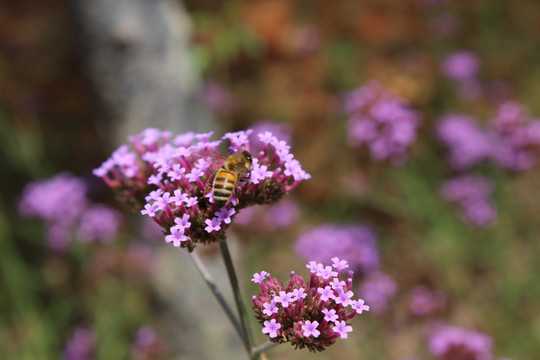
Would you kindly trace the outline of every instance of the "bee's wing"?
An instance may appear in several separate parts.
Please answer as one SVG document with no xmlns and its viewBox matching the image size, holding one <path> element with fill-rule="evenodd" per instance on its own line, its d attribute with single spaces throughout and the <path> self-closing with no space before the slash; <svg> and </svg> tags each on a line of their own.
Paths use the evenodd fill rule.
<svg viewBox="0 0 540 360">
<path fill-rule="evenodd" d="M 213 151 L 209 150 L 196 150 L 198 151 L 193 151 L 192 154 L 199 158 L 205 158 L 210 159 L 211 162 L 219 167 L 223 165 L 224 162 L 227 157 Z"/>
</svg>

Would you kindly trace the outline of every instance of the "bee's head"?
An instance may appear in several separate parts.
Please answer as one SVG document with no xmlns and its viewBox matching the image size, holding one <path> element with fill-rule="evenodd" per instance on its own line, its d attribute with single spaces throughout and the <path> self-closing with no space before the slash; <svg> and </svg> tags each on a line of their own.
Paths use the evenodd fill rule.
<svg viewBox="0 0 540 360">
<path fill-rule="evenodd" d="M 249 170 L 251 169 L 252 161 L 252 156 L 250 152 L 246 150 L 245 149 L 242 153 L 245 159 L 246 160 L 245 165 L 248 171 Z"/>
</svg>

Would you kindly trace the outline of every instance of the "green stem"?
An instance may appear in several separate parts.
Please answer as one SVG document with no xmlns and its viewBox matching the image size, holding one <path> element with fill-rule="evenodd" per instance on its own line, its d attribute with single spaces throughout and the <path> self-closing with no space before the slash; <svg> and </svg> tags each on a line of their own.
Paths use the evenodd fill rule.
<svg viewBox="0 0 540 360">
<path fill-rule="evenodd" d="M 278 343 L 274 343 L 269 341 L 259 346 L 252 349 L 251 354 L 254 355 L 258 355 L 274 347 L 275 346 L 279 345 Z"/>
<path fill-rule="evenodd" d="M 253 342 L 251 331 L 250 331 L 244 304 L 242 298 L 238 281 L 229 250 L 226 240 L 219 241 L 219 242 L 222 255 L 227 271 L 234 296 L 241 323 L 244 336 L 243 337 L 244 344 L 248 353 L 249 353 L 252 359 L 256 359 L 259 358 L 257 354 L 252 355 L 251 350 L 251 345 Z"/>
<path fill-rule="evenodd" d="M 216 284 L 214 280 L 206 269 L 199 257 L 196 253 L 192 252 L 190 256 L 195 266 L 206 283 L 225 312 L 231 322 L 235 328 L 239 336 L 243 339 L 244 335 L 242 328 L 238 319 L 229 305 L 226 301 Z"/>
</svg>

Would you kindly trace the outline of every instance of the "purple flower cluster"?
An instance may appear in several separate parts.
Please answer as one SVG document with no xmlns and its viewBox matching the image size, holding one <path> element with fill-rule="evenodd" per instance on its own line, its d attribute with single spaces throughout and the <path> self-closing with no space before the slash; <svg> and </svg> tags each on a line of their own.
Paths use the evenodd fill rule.
<svg viewBox="0 0 540 360">
<path fill-rule="evenodd" d="M 50 179 L 32 182 L 25 187 L 18 205 L 19 211 L 23 216 L 39 218 L 47 224 L 47 236 L 48 244 L 52 249 L 60 251 L 66 247 L 74 232 L 77 232 L 80 240 L 86 242 L 99 241 L 107 243 L 113 240 L 116 236 L 122 220 L 119 212 L 105 205 L 99 204 L 91 204 L 86 197 L 86 186 L 83 180 L 67 173 L 61 173 Z"/>
<path fill-rule="evenodd" d="M 233 114 L 238 107 L 238 101 L 233 93 L 232 93 L 221 84 L 215 81 L 207 81 L 204 85 L 200 95 L 201 99 L 205 105 L 220 115 L 225 116 L 229 116 Z"/>
<path fill-rule="evenodd" d="M 159 358 L 164 353 L 164 349 L 155 331 L 152 327 L 148 326 L 144 326 L 139 329 L 135 335 L 135 339 L 131 347 L 131 355 L 133 359 L 138 360 L 147 360 Z"/>
<path fill-rule="evenodd" d="M 430 332 L 430 336 L 428 342 L 431 353 L 443 360 L 465 359 L 468 360 L 490 360 L 493 358 L 491 350 L 494 343 L 491 338 L 481 333 L 452 326 L 438 324 L 433 327 Z"/>
<path fill-rule="evenodd" d="M 443 291 L 438 290 L 432 291 L 427 286 L 423 285 L 418 285 L 414 287 L 411 293 L 411 300 L 409 306 L 411 313 L 418 316 L 422 316 L 431 314 L 435 312 L 444 308 L 446 304 L 446 296 Z"/>
<path fill-rule="evenodd" d="M 348 277 L 344 280 L 340 279 L 340 272 L 349 266 L 347 262 L 336 257 L 332 259 L 332 266 L 326 266 L 311 260 L 306 266 L 311 272 L 311 279 L 306 283 L 303 278 L 292 272 L 290 279 L 286 285 L 271 277 L 269 273 L 264 271 L 254 274 L 252 281 L 261 285 L 261 293 L 253 298 L 253 308 L 259 321 L 263 326 L 262 333 L 268 335 L 270 341 L 277 343 L 289 342 L 297 348 L 307 347 L 312 352 L 321 351 L 335 342 L 337 338 L 348 339 L 348 333 L 354 330 L 347 322 L 356 315 L 369 310 L 362 299 L 352 300 L 354 294 L 351 290 L 353 272 L 349 270 Z"/>
<path fill-rule="evenodd" d="M 389 302 L 395 295 L 397 291 L 397 285 L 394 279 L 390 276 L 378 271 L 376 271 L 369 274 L 368 276 L 360 286 L 358 292 L 366 301 L 372 305 L 371 309 L 375 314 L 380 315 L 384 314 L 388 308 Z"/>
<path fill-rule="evenodd" d="M 461 50 L 452 53 L 445 58 L 441 66 L 441 70 L 444 76 L 455 82 L 458 86 L 459 94 L 464 100 L 476 100 L 483 92 L 482 86 L 477 76 L 481 65 L 479 57 L 474 52 L 465 50 Z"/>
<path fill-rule="evenodd" d="M 441 117 L 438 122 L 438 136 L 450 150 L 450 166 L 457 170 L 464 170 L 486 159 L 490 159 L 502 168 L 515 171 L 521 171 L 530 169 L 537 163 L 540 149 L 540 120 L 531 117 L 527 107 L 514 101 L 506 101 L 499 106 L 495 115 L 484 128 L 480 127 L 475 119 L 469 116 L 460 114 L 451 114 Z"/>
<path fill-rule="evenodd" d="M 394 164 L 403 164 L 407 159 L 407 149 L 416 141 L 416 131 L 420 121 L 420 115 L 411 109 L 408 102 L 391 91 L 385 88 L 378 82 L 372 81 L 347 94 L 345 101 L 345 111 L 349 117 L 347 125 L 348 141 L 352 147 L 359 147 L 364 144 L 368 146 L 372 158 L 377 161 L 389 160 Z"/>
<path fill-rule="evenodd" d="M 279 140 L 270 132 L 258 133 L 258 139 L 262 144 L 261 150 L 252 154 L 253 159 L 251 169 L 245 182 L 240 182 L 234 190 L 230 201 L 220 208 L 213 204 L 212 187 L 213 174 L 222 166 L 223 160 L 219 154 L 218 146 L 225 141 L 230 143 L 229 149 L 234 152 L 251 151 L 249 136 L 253 130 L 226 133 L 220 140 L 210 141 L 212 133 L 196 134 L 190 132 L 173 137 L 170 132 L 150 128 L 128 139 L 132 145 L 133 150 L 127 145 L 121 145 L 101 167 L 94 170 L 94 174 L 102 178 L 118 195 L 125 202 L 130 203 L 144 215 L 148 215 L 164 229 L 166 243 L 171 243 L 176 247 L 184 247 L 192 251 L 198 243 L 209 243 L 224 239 L 226 228 L 231 224 L 232 218 L 240 209 L 256 204 L 270 204 L 276 202 L 303 180 L 310 178 L 290 151 L 290 146 L 284 141 Z"/>
<path fill-rule="evenodd" d="M 95 337 L 94 333 L 90 330 L 84 327 L 77 327 L 73 332 L 71 336 L 67 342 L 63 351 L 62 356 L 64 360 L 90 360 L 94 358 L 93 355 L 95 343 Z"/>
<path fill-rule="evenodd" d="M 438 121 L 438 136 L 449 149 L 449 163 L 452 168 L 458 170 L 464 170 L 473 166 L 490 157 L 491 145 L 489 140 L 485 133 L 480 127 L 476 119 L 470 116 L 461 114 L 448 114 L 441 117 Z"/>
<path fill-rule="evenodd" d="M 321 225 L 308 228 L 301 233 L 295 244 L 295 250 L 298 255 L 307 260 L 309 259 L 321 262 L 329 262 L 331 258 L 336 256 L 347 261 L 353 269 L 362 271 L 364 274 L 370 272 L 379 266 L 379 255 L 376 246 L 376 239 L 372 229 L 368 226 L 362 225 L 328 224 Z"/>
<path fill-rule="evenodd" d="M 489 134 L 493 143 L 492 150 L 493 148 L 492 156 L 494 161 L 500 166 L 506 169 L 517 171 L 527 170 L 533 167 L 537 163 L 540 147 L 540 119 L 532 118 L 527 107 L 515 101 L 507 101 L 499 106 L 496 114 L 491 120 L 491 128 Z"/>
<path fill-rule="evenodd" d="M 489 199 L 493 190 L 493 184 L 490 179 L 478 176 L 466 175 L 462 175 L 449 180 L 444 183 L 441 188 L 441 195 L 446 201 L 456 203 L 463 219 L 468 224 L 479 227 L 488 227 L 493 225 L 497 217 L 497 210 L 491 203 Z"/>
</svg>

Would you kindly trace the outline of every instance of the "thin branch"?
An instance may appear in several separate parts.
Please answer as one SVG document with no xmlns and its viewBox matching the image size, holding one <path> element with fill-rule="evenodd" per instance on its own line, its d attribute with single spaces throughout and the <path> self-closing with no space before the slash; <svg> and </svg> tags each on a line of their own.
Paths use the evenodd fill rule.
<svg viewBox="0 0 540 360">
<path fill-rule="evenodd" d="M 239 314 L 243 332 L 245 335 L 243 338 L 246 349 L 253 359 L 258 358 L 258 355 L 251 355 L 251 344 L 254 342 L 252 336 L 247 319 L 245 308 L 243 303 L 239 285 L 237 277 L 234 268 L 231 256 L 228 247 L 226 240 L 219 241 L 219 242 L 222 255 L 228 274 L 235 300 L 237 308 Z"/>
<path fill-rule="evenodd" d="M 251 354 L 254 355 L 258 355 L 274 347 L 275 346 L 279 345 L 278 343 L 274 343 L 269 341 L 257 347 L 253 348 L 252 349 Z"/>
<path fill-rule="evenodd" d="M 197 269 L 202 277 L 205 281 L 219 303 L 229 318 L 229 319 L 235 328 L 240 337 L 244 340 L 245 336 L 239 321 L 235 315 L 233 311 L 221 293 L 214 280 L 210 274 L 205 267 L 198 255 L 193 251 L 190 256 Z"/>
</svg>

